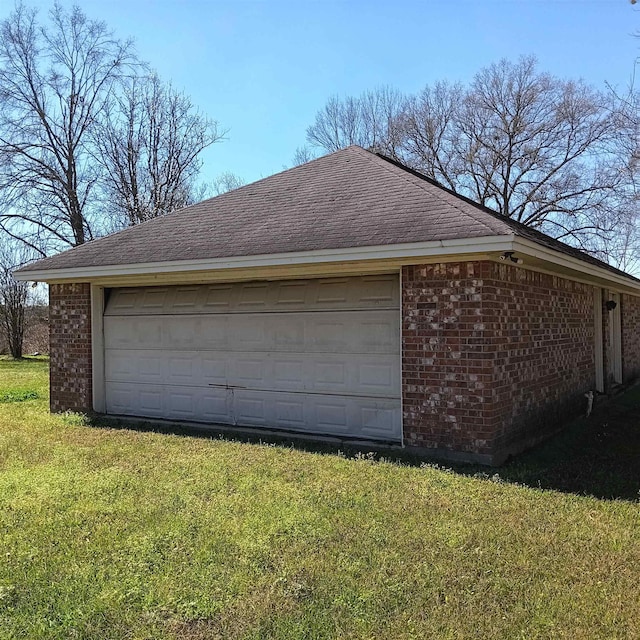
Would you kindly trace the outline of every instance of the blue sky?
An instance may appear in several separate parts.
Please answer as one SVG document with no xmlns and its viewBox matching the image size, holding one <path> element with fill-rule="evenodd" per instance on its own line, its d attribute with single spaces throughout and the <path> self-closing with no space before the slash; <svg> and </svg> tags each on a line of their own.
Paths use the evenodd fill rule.
<svg viewBox="0 0 640 640">
<path fill-rule="evenodd" d="M 514 59 L 523 54 L 536 54 L 541 69 L 562 77 L 583 78 L 597 87 L 627 85 L 640 52 L 640 40 L 631 36 L 640 29 L 640 3 L 633 7 L 628 0 L 426 0 L 422 2 L 303 0 L 284 2 L 269 0 L 80 0 L 76 3 L 91 17 L 104 20 L 121 37 L 134 37 L 140 56 L 149 61 L 159 74 L 187 93 L 197 106 L 229 131 L 227 140 L 206 152 L 202 179 L 210 180 L 223 171 L 231 171 L 249 182 L 290 167 L 296 148 L 305 143 L 305 130 L 329 96 L 354 94 L 381 85 L 391 85 L 403 91 L 415 91 L 436 80 L 469 81 L 480 68 L 502 58 Z M 26 0 L 26 4 L 47 10 L 52 3 Z M 0 0 L 4 16 L 13 4 Z"/>
</svg>

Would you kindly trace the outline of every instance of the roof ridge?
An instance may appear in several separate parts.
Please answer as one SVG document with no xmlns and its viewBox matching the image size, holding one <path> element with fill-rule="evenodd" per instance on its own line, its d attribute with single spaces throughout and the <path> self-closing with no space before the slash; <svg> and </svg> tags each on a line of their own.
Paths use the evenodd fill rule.
<svg viewBox="0 0 640 640">
<path fill-rule="evenodd" d="M 323 160 L 333 155 L 344 152 L 353 147 L 366 151 L 357 145 L 350 145 L 350 146 L 342 148 L 333 152 L 329 152 L 325 154 L 302 163 L 282 170 L 270 175 L 251 182 L 236 188 L 214 196 L 185 207 L 173 211 L 165 215 L 170 215 L 178 212 L 186 208 L 194 207 L 211 201 L 218 198 L 223 198 L 229 194 L 255 186 L 273 178 L 295 171 L 312 164 Z"/>
</svg>

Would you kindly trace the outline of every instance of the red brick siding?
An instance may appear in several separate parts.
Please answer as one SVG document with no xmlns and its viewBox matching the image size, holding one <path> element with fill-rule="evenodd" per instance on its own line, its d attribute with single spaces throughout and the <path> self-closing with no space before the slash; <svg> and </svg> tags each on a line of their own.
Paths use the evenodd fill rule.
<svg viewBox="0 0 640 640">
<path fill-rule="evenodd" d="M 623 380 L 625 383 L 633 380 L 640 375 L 640 297 L 623 294 L 621 297 L 621 320 L 623 364 Z"/>
<path fill-rule="evenodd" d="M 405 444 L 414 446 L 483 454 L 491 454 L 494 429 L 486 405 L 491 403 L 493 372 L 490 338 L 484 326 L 482 314 L 482 277 L 488 274 L 487 264 L 476 262 L 404 266 L 402 272 L 402 357 L 403 423 Z"/>
<path fill-rule="evenodd" d="M 567 417 L 586 407 L 585 392 L 595 388 L 595 353 L 594 290 L 592 286 L 541 273 L 490 262 L 490 276 L 484 279 L 482 290 L 483 318 L 486 329 L 491 335 L 494 372 L 491 414 L 494 420 L 495 436 L 494 448 L 498 451 L 517 450 L 539 439 L 557 427 Z"/>
<path fill-rule="evenodd" d="M 60 412 L 68 410 L 86 412 L 92 410 L 92 362 L 91 339 L 91 309 L 90 286 L 87 282 L 72 284 L 53 284 L 49 286 L 50 340 L 50 406 L 52 412 Z"/>
<path fill-rule="evenodd" d="M 409 445 L 499 457 L 504 452 L 515 450 L 541 437 L 563 417 L 582 406 L 583 393 L 594 386 L 593 287 L 550 276 L 491 262 L 467 262 L 404 267 L 402 272 L 403 336 L 403 411 L 405 443 Z"/>
</svg>

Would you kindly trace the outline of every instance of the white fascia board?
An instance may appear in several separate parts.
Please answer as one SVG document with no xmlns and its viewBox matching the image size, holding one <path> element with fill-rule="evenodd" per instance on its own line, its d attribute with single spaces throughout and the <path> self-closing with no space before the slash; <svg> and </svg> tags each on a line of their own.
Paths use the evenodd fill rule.
<svg viewBox="0 0 640 640">
<path fill-rule="evenodd" d="M 598 266 L 544 246 L 527 239 L 518 237 L 514 239 L 512 250 L 516 253 L 520 253 L 568 268 L 578 272 L 584 275 L 606 280 L 610 283 L 618 284 L 626 289 L 630 288 L 636 290 L 640 295 L 640 282 L 630 277 L 626 277 L 615 273 L 603 267 Z"/>
<path fill-rule="evenodd" d="M 492 236 L 390 245 L 356 247 L 298 252 L 192 260 L 99 266 L 75 268 L 33 270 L 14 274 L 15 280 L 44 282 L 61 280 L 74 281 L 89 281 L 94 278 L 118 276 L 173 273 L 213 270 L 290 265 L 290 266 L 310 264 L 391 259 L 446 256 L 508 251 L 512 249 L 514 235 Z"/>
</svg>

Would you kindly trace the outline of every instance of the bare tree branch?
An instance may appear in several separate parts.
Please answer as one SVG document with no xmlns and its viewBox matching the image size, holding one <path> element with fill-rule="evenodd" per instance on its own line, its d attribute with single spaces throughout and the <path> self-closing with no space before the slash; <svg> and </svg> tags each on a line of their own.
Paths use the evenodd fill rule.
<svg viewBox="0 0 640 640">
<path fill-rule="evenodd" d="M 68 12 L 56 3 L 51 11 L 47 24 L 39 24 L 36 11 L 19 4 L 11 15 L 0 24 L 0 160 L 4 170 L 1 186 L 12 191 L 14 209 L 0 211 L 0 224 L 16 236 L 15 216 L 39 228 L 33 235 L 44 242 L 45 251 L 78 245 L 93 237 L 95 226 L 100 227 L 100 219 L 92 206 L 100 167 L 93 162 L 91 133 L 115 83 L 135 64 L 131 43 L 116 40 L 102 22 L 90 21 L 77 6 Z M 38 201 L 37 214 L 23 215 L 34 201 Z"/>
<path fill-rule="evenodd" d="M 628 94 L 624 102 L 578 81 L 563 80 L 538 70 L 535 58 L 524 57 L 515 62 L 502 61 L 480 70 L 468 87 L 439 82 L 405 98 L 389 88 L 366 93 L 357 98 L 330 98 L 307 131 L 308 144 L 331 151 L 353 144 L 372 147 L 437 180 L 449 188 L 522 223 L 533 226 L 615 262 L 614 251 L 607 253 L 606 246 L 612 247 L 613 227 L 621 223 L 635 229 L 637 191 L 634 186 L 640 155 L 640 122 L 637 96 Z M 392 105 L 385 111 L 387 119 L 368 117 L 380 105 Z"/>
<path fill-rule="evenodd" d="M 384 153 L 392 157 L 396 157 L 396 146 L 398 139 L 396 129 L 402 110 L 403 99 L 400 93 L 390 87 L 382 87 L 372 91 L 366 92 L 356 98 L 349 97 L 343 100 L 336 96 L 331 97 L 325 106 L 316 116 L 315 122 L 307 130 L 307 140 L 311 145 L 333 151 L 354 144 Z"/>
<path fill-rule="evenodd" d="M 18 359 L 23 356 L 23 345 L 25 330 L 25 308 L 28 302 L 29 290 L 26 282 L 17 282 L 12 275 L 12 271 L 28 261 L 30 257 L 24 249 L 19 247 L 18 243 L 0 235 L 0 331 L 4 336 L 12 357 Z"/>
<path fill-rule="evenodd" d="M 156 75 L 130 77 L 122 94 L 116 97 L 109 106 L 102 126 L 96 129 L 95 143 L 106 169 L 102 183 L 115 216 L 129 224 L 135 224 L 180 208 L 192 202 L 196 179 L 201 166 L 200 155 L 204 149 L 223 139 L 225 132 L 221 131 L 216 122 L 208 119 L 199 113 L 188 98 L 162 82 Z"/>
</svg>

